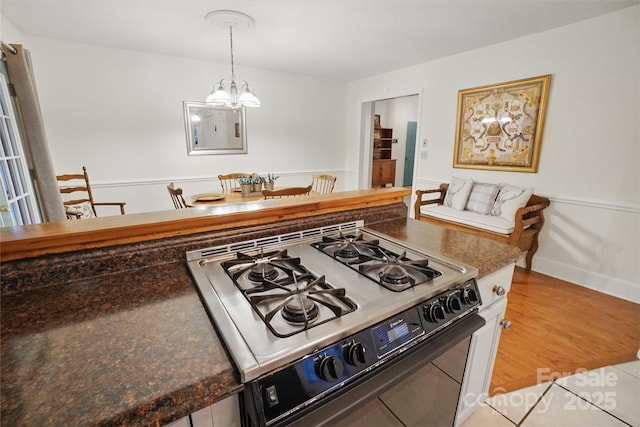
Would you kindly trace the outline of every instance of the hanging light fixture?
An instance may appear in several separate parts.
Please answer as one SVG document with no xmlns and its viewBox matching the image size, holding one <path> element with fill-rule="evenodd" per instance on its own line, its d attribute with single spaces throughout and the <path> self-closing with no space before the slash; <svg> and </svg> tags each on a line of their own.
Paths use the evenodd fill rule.
<svg viewBox="0 0 640 427">
<path fill-rule="evenodd" d="M 259 100 L 250 89 L 248 84 L 245 80 L 240 82 L 240 91 L 238 94 L 238 85 L 236 81 L 234 66 L 233 45 L 233 28 L 251 28 L 256 23 L 250 16 L 238 11 L 226 10 L 216 10 L 208 13 L 205 17 L 208 21 L 229 30 L 231 59 L 231 71 L 230 80 L 228 83 L 228 92 L 225 86 L 225 78 L 215 83 L 211 92 L 205 102 L 218 106 L 225 106 L 235 108 L 242 106 L 249 107 L 260 107 L 261 104 Z"/>
</svg>

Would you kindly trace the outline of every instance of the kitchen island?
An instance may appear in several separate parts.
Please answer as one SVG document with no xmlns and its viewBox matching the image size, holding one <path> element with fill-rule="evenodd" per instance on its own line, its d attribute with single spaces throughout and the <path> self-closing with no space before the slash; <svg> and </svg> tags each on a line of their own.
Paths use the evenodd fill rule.
<svg viewBox="0 0 640 427">
<path fill-rule="evenodd" d="M 137 224 L 124 224 L 110 218 L 73 224 L 54 224 L 3 232 L 1 369 L 2 425 L 165 425 L 239 392 L 242 385 L 221 341 L 203 307 L 186 266 L 185 251 L 281 232 L 363 218 L 366 226 L 447 257 L 477 266 L 481 277 L 513 263 L 521 254 L 509 246 L 408 219 L 402 198 L 409 191 L 400 189 L 379 189 L 324 196 L 314 200 L 270 203 L 262 202 L 252 208 L 229 206 L 216 213 L 209 210 L 204 214 L 170 212 L 151 215 L 155 217 L 172 217 L 150 225 L 139 218 L 124 218 Z"/>
</svg>

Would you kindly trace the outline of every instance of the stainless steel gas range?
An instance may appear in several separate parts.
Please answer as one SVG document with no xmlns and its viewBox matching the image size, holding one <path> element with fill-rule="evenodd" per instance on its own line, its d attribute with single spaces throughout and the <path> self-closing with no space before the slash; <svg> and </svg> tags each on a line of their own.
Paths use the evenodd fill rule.
<svg viewBox="0 0 640 427">
<path fill-rule="evenodd" d="M 346 223 L 188 252 L 188 264 L 208 313 L 223 339 L 245 385 L 243 400 L 244 425 L 268 426 L 289 424 L 296 421 L 309 425 L 311 419 L 327 419 L 328 415 L 316 416 L 327 406 L 334 418 L 342 409 L 351 411 L 355 401 L 374 395 L 412 374 L 401 369 L 404 359 L 409 368 L 411 358 L 427 363 L 468 336 L 483 324 L 481 318 L 475 314 L 481 302 L 475 279 L 477 272 L 474 268 L 431 255 L 389 237 L 365 228 L 361 221 Z M 469 343 L 461 360 L 464 367 Z M 379 383 L 385 372 L 389 379 Z"/>
</svg>

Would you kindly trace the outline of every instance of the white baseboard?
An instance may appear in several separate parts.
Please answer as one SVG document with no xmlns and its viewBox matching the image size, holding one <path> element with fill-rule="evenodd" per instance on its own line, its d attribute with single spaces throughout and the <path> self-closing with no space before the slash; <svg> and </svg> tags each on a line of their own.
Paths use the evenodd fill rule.
<svg viewBox="0 0 640 427">
<path fill-rule="evenodd" d="M 541 257 L 539 251 L 533 259 L 533 270 L 537 272 L 551 276 L 581 286 L 635 303 L 640 304 L 640 284 L 604 275 L 569 265 L 547 258 Z"/>
</svg>

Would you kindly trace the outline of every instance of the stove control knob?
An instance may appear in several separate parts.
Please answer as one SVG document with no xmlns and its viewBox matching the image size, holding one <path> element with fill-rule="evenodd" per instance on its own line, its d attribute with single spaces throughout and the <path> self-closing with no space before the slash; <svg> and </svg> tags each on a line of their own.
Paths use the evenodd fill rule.
<svg viewBox="0 0 640 427">
<path fill-rule="evenodd" d="M 478 300 L 477 294 L 474 289 L 470 288 L 467 288 L 462 291 L 462 300 L 464 304 L 470 305 L 479 301 Z"/>
<path fill-rule="evenodd" d="M 446 310 L 450 313 L 461 310 L 461 305 L 459 297 L 458 299 L 457 293 L 455 293 L 448 296 L 447 295 L 445 306 Z"/>
<path fill-rule="evenodd" d="M 349 364 L 356 367 L 364 367 L 367 363 L 367 354 L 366 349 L 362 343 L 354 342 L 350 345 L 349 345 L 346 351 L 346 359 Z"/>
<path fill-rule="evenodd" d="M 342 376 L 344 369 L 342 362 L 333 356 L 328 355 L 323 357 L 316 362 L 316 368 L 318 376 L 322 379 L 328 382 L 333 382 L 337 380 Z"/>
<path fill-rule="evenodd" d="M 445 320 L 445 312 L 444 308 L 440 303 L 436 302 L 432 302 L 432 303 L 423 307 L 423 313 L 425 320 L 433 323 L 437 323 L 441 320 Z"/>
</svg>

